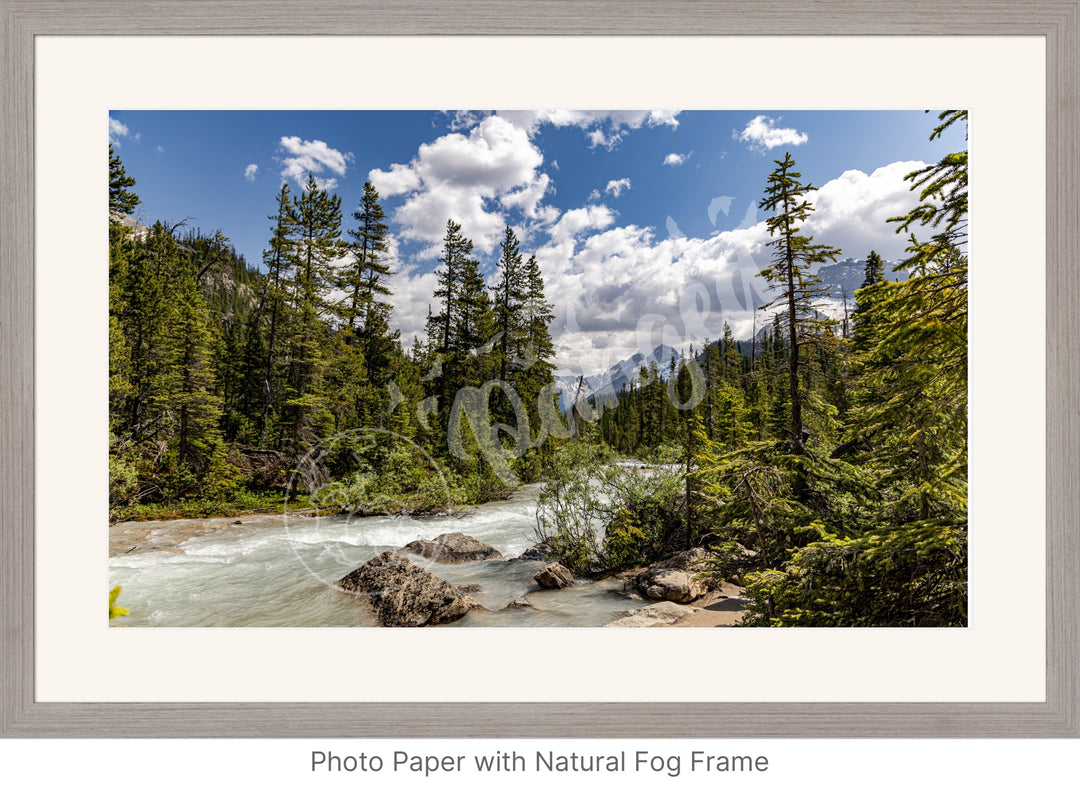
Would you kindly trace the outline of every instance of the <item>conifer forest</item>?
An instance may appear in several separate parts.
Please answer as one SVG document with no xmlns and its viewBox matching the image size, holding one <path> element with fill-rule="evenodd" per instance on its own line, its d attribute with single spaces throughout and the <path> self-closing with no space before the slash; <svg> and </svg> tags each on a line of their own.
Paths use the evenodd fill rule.
<svg viewBox="0 0 1080 795">
<path fill-rule="evenodd" d="M 656 565 L 697 549 L 693 594 L 727 587 L 739 595 L 739 627 L 964 627 L 968 622 L 967 423 L 967 151 L 957 151 L 907 174 L 910 202 L 883 230 L 906 241 L 903 261 L 887 262 L 875 251 L 840 251 L 824 233 L 809 234 L 814 190 L 792 152 L 760 158 L 758 209 L 768 230 L 759 274 L 766 287 L 749 334 L 723 323 L 717 338 L 688 341 L 665 361 L 644 360 L 611 392 L 588 394 L 583 379 L 564 379 L 552 322 L 561 309 L 526 230 L 507 225 L 492 255 L 480 256 L 458 218 L 439 218 L 444 227 L 423 333 L 404 339 L 396 324 L 392 274 L 409 264 L 395 258 L 380 192 L 369 181 L 354 208 L 311 173 L 303 187 L 281 181 L 257 263 L 237 253 L 225 228 L 208 232 L 189 223 L 141 218 L 139 179 L 109 145 L 109 498 L 111 523 L 289 512 L 338 517 L 460 517 L 532 487 L 535 500 L 532 551 L 582 582 L 634 581 Z M 823 312 L 827 288 L 818 271 L 847 257 L 863 263 L 861 286 Z M 967 126 L 966 111 L 925 115 L 930 140 Z"/>
</svg>

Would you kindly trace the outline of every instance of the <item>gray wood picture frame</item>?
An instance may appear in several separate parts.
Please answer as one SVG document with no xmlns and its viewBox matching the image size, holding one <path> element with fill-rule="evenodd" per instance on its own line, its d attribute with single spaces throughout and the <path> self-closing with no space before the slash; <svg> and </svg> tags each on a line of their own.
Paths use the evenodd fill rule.
<svg viewBox="0 0 1080 795">
<path fill-rule="evenodd" d="M 969 0 L 917 2 L 758 0 L 548 0 L 526 3 L 503 0 L 314 1 L 302 3 L 302 17 L 293 3 L 270 0 L 38 0 L 0 0 L 2 55 L 0 122 L 0 483 L 0 622 L 0 737 L 630 737 L 1080 737 L 1080 633 L 1080 564 L 1076 517 L 1080 515 L 1080 328 L 1078 324 L 1080 225 L 1078 134 L 1080 117 L 1080 2 Z M 1046 699 L 1041 703 L 318 703 L 38 703 L 34 697 L 34 301 L 34 164 L 33 157 L 34 37 L 51 34 L 286 34 L 567 34 L 1030 35 L 1045 37 L 1047 105 L 1047 312 Z"/>
</svg>

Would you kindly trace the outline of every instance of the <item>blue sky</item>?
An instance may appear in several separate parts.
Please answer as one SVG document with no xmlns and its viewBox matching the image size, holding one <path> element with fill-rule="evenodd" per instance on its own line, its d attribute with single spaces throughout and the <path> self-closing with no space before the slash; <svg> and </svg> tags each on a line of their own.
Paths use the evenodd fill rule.
<svg viewBox="0 0 1080 795">
<path fill-rule="evenodd" d="M 369 179 L 379 191 L 390 227 L 396 325 L 407 345 L 422 328 L 432 294 L 440 241 L 448 217 L 462 224 L 487 274 L 493 274 L 505 223 L 514 227 L 526 255 L 536 253 L 556 315 L 552 328 L 561 373 L 592 373 L 662 341 L 679 349 L 717 337 L 728 320 L 738 336 L 748 336 L 753 322 L 749 286 L 768 298 L 767 286 L 756 274 L 767 262 L 765 215 L 756 209 L 775 159 L 790 151 L 804 179 L 820 189 L 812 195 L 816 210 L 804 227 L 818 242 L 842 248 L 845 257 L 864 258 L 872 247 L 888 259 L 900 257 L 905 242 L 884 219 L 905 211 L 916 201 L 902 177 L 912 169 L 966 147 L 963 128 L 949 130 L 942 140 L 928 141 L 936 116 L 919 111 L 791 111 L 759 109 L 742 111 L 583 111 L 579 110 L 453 111 L 111 111 L 108 134 L 143 202 L 136 214 L 142 222 L 184 220 L 207 233 L 220 229 L 249 263 L 260 264 L 282 180 L 298 190 L 309 172 L 341 197 L 346 229 Z"/>
</svg>

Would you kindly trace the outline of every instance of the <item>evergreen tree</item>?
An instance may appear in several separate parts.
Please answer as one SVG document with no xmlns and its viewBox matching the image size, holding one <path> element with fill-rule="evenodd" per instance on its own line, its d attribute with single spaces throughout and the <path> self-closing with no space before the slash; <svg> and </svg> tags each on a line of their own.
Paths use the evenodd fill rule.
<svg viewBox="0 0 1080 795">
<path fill-rule="evenodd" d="M 296 319 L 291 340 L 287 408 L 289 413 L 288 448 L 291 453 L 299 452 L 302 445 L 310 443 L 319 435 L 320 426 L 328 419 L 321 384 L 325 360 L 324 351 L 329 330 L 321 318 L 332 311 L 329 293 L 335 283 L 334 262 L 345 254 L 346 247 L 340 236 L 342 218 L 340 197 L 321 188 L 310 173 L 304 192 L 293 201 L 292 211 L 296 234 L 292 292 L 292 300 Z"/>
<path fill-rule="evenodd" d="M 813 208 L 804 196 L 815 188 L 811 184 L 801 182 L 801 173 L 794 171 L 794 161 L 787 152 L 784 159 L 774 161 L 777 167 L 768 177 L 765 195 L 758 207 L 774 213 L 765 223 L 772 239 L 768 245 L 774 250 L 771 264 L 759 273 L 779 289 L 779 296 L 766 306 L 781 305 L 786 311 L 788 342 L 788 360 L 791 449 L 796 456 L 805 456 L 802 411 L 803 397 L 800 381 L 800 343 L 819 323 L 811 302 L 822 295 L 820 279 L 809 271 L 811 265 L 837 260 L 841 253 L 839 249 L 813 243 L 809 236 L 801 235 L 798 224 L 806 220 Z M 800 467 L 795 472 L 795 492 L 800 499 L 805 491 L 805 475 Z"/>
<path fill-rule="evenodd" d="M 297 264 L 297 220 L 289 187 L 283 182 L 277 196 L 277 213 L 268 217 L 273 223 L 268 248 L 262 252 L 266 269 L 258 304 L 249 324 L 246 348 L 244 374 L 248 409 L 255 417 L 257 442 L 261 448 L 267 444 L 271 421 L 282 414 L 286 385 L 287 341 L 292 334 L 295 322 L 291 285 Z"/>
<path fill-rule="evenodd" d="M 497 332 L 500 336 L 498 341 L 499 357 L 499 380 L 506 382 L 511 357 L 520 354 L 524 348 L 523 339 L 525 331 L 522 315 L 522 309 L 526 294 L 522 268 L 522 259 L 517 238 L 512 228 L 507 224 L 498 265 L 498 280 L 495 288 L 494 305 Z"/>
<path fill-rule="evenodd" d="M 557 418 L 558 414 L 554 376 L 554 364 L 555 350 L 548 327 L 554 318 L 553 308 L 546 298 L 543 278 L 534 254 L 525 261 L 523 279 L 525 287 L 521 309 L 522 347 L 515 362 L 520 368 L 514 379 L 517 392 L 528 408 L 533 431 L 538 432 L 540 427 L 549 427 L 553 423 L 543 423 L 544 417 Z M 540 444 L 545 440 L 539 438 L 535 443 Z M 548 450 L 550 446 L 542 448 Z"/>
<path fill-rule="evenodd" d="M 170 450 L 176 457 L 171 463 L 174 495 L 182 497 L 215 492 L 229 485 L 223 437 L 219 425 L 222 414 L 222 400 L 214 392 L 211 336 L 205 302 L 198 288 L 194 264 L 176 257 L 177 268 L 170 275 L 168 333 L 164 340 L 164 366 L 161 380 L 156 386 L 155 403 L 159 410 L 169 416 L 172 424 Z"/>
<path fill-rule="evenodd" d="M 883 280 L 884 276 L 884 270 L 883 261 L 876 251 L 872 250 L 865 261 L 864 272 L 864 280 L 861 286 L 862 288 L 869 287 Z"/>
<path fill-rule="evenodd" d="M 884 281 L 884 268 L 882 259 L 873 249 L 867 257 L 864 272 L 864 281 L 855 294 L 857 304 L 854 314 L 854 341 L 856 350 L 863 351 L 867 349 L 872 334 L 869 325 L 873 316 L 870 310 L 877 294 L 881 292 L 880 284 Z"/>
<path fill-rule="evenodd" d="M 441 268 L 436 271 L 438 285 L 434 293 L 435 298 L 443 299 L 441 312 L 430 316 L 428 340 L 434 340 L 434 347 L 437 352 L 444 354 L 458 346 L 454 334 L 458 324 L 457 320 L 460 313 L 460 299 L 461 281 L 466 259 L 472 254 L 472 243 L 461 234 L 461 226 L 449 218 L 444 239 L 443 255 L 440 260 Z"/>
<path fill-rule="evenodd" d="M 918 277 L 930 267 L 953 261 L 948 254 L 949 249 L 963 250 L 966 243 L 968 199 L 968 154 L 966 150 L 947 154 L 937 163 L 909 173 L 905 179 L 911 183 L 911 190 L 919 190 L 919 203 L 905 215 L 888 219 L 898 223 L 897 233 L 910 232 L 908 257 L 900 266 Z M 938 138 L 956 122 L 967 122 L 968 112 L 963 110 L 944 110 L 938 116 L 939 124 L 931 131 L 930 140 Z M 928 240 L 919 241 L 911 229 L 916 226 L 936 230 Z"/>
<path fill-rule="evenodd" d="M 490 361 L 491 342 L 495 336 L 496 319 L 484 281 L 479 269 L 479 261 L 470 257 L 462 261 L 458 307 L 459 311 L 454 337 L 456 342 L 455 353 L 459 354 L 458 361 L 463 364 L 463 376 L 465 383 L 478 384 L 494 373 L 489 367 Z"/>
<path fill-rule="evenodd" d="M 134 495 L 138 486 L 137 452 L 132 449 L 128 436 L 127 409 L 132 396 L 131 376 L 133 360 L 127 333 L 126 320 L 129 314 L 128 300 L 132 297 L 129 289 L 130 265 L 134 255 L 134 243 L 124 226 L 114 217 L 114 213 L 131 212 L 139 203 L 138 197 L 127 189 L 135 185 L 135 180 L 127 176 L 122 163 L 109 146 L 109 353 L 109 461 L 110 499 L 113 503 L 126 501 Z"/>
<path fill-rule="evenodd" d="M 338 286 L 346 292 L 339 312 L 351 337 L 349 343 L 358 346 L 362 354 L 363 372 L 366 387 L 359 395 L 356 411 L 368 418 L 364 422 L 381 426 L 385 423 L 389 396 L 384 391 L 391 378 L 391 372 L 401 355 L 398 331 L 390 330 L 391 292 L 386 282 L 392 271 L 386 258 L 388 229 L 377 191 L 370 183 L 365 183 L 361 204 L 352 216 L 360 223 L 350 233 L 354 239 L 352 247 L 353 261 L 343 272 Z"/>
<path fill-rule="evenodd" d="M 386 237 L 388 228 L 384 221 L 385 215 L 378 201 L 379 195 L 370 182 L 365 182 L 362 200 L 352 217 L 359 222 L 357 228 L 349 231 L 355 242 L 350 247 L 354 260 L 342 273 L 338 286 L 347 292 L 340 313 L 347 328 L 351 331 L 356 330 L 359 317 L 362 334 L 369 334 L 373 326 L 373 317 L 378 316 L 385 320 L 390 311 L 389 303 L 379 299 L 390 295 L 390 291 L 384 282 L 391 274 L 389 264 L 383 260 L 387 247 Z"/>
<path fill-rule="evenodd" d="M 140 198 L 133 192 L 128 190 L 136 184 L 135 179 L 127 175 L 121 160 L 115 153 L 112 145 L 110 143 L 109 148 L 109 207 L 110 215 L 115 213 L 130 215 L 141 202 Z"/>
</svg>

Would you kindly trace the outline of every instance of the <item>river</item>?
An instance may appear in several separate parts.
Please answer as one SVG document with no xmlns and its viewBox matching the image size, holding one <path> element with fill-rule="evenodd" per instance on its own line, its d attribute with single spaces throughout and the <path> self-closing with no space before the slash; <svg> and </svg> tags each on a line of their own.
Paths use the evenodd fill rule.
<svg viewBox="0 0 1080 795">
<path fill-rule="evenodd" d="M 113 621 L 111 626 L 194 627 L 241 627 L 377 626 L 363 602 L 333 586 L 335 581 L 383 551 L 396 551 L 411 541 L 457 531 L 495 546 L 508 560 L 535 544 L 538 483 L 521 487 L 510 499 L 481 505 L 460 517 L 318 517 L 273 514 L 236 517 L 123 523 L 110 527 L 110 586 L 123 586 L 118 603 L 131 613 Z M 602 626 L 627 611 L 643 604 L 624 593 L 621 580 L 582 581 L 570 588 L 554 591 L 537 590 L 533 577 L 541 563 L 499 560 L 445 566 L 412 557 L 415 562 L 454 584 L 477 584 L 481 590 L 471 595 L 492 612 L 474 611 L 452 626 Z M 503 608 L 525 595 L 534 608 Z"/>
</svg>

